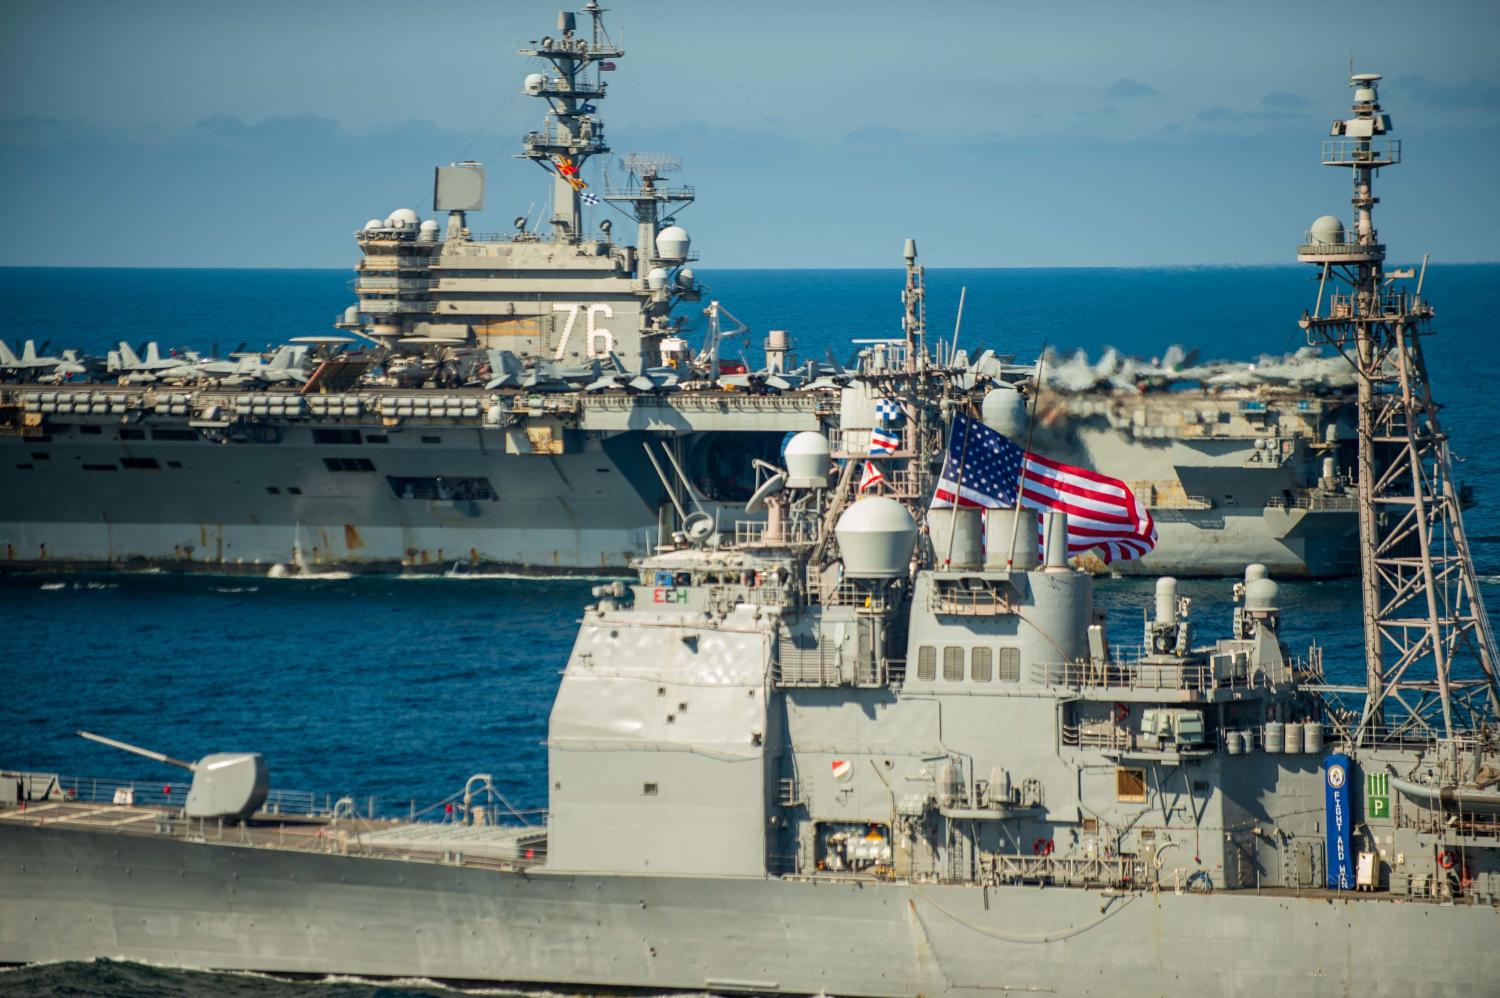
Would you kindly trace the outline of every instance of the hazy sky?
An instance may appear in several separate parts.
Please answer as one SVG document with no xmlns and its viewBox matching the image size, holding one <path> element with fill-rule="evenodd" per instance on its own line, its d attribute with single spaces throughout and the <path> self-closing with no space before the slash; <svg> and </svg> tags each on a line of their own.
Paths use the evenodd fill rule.
<svg viewBox="0 0 1500 998">
<path fill-rule="evenodd" d="M 601 109 L 614 150 L 677 153 L 701 201 L 681 215 L 708 267 L 897 266 L 902 238 L 915 235 L 930 266 L 1036 266 L 1290 262 L 1300 234 L 1319 213 L 1348 214 L 1347 172 L 1317 165 L 1329 121 L 1348 110 L 1347 68 L 1386 73 L 1382 99 L 1405 143 L 1405 164 L 1380 177 L 1378 226 L 1399 259 L 1500 260 L 1493 234 L 1500 229 L 1500 96 L 1493 92 L 1500 38 L 1500 2 L 984 2 L 617 0 L 607 21 L 626 50 Z M 557 4 L 518 0 L 5 1 L 0 28 L 0 176 L 9 223 L 0 242 L 0 265 L 351 266 L 357 257 L 352 231 L 402 205 L 430 214 L 431 166 L 466 157 L 490 163 L 488 209 L 472 226 L 498 230 L 548 197 L 539 168 L 510 157 L 544 108 L 518 91 L 529 66 L 513 50 L 553 29 Z"/>
</svg>

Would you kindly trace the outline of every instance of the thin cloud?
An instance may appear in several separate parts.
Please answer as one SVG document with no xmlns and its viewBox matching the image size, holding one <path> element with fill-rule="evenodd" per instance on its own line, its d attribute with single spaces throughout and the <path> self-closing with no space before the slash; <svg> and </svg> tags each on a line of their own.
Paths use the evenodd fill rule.
<svg viewBox="0 0 1500 998">
<path fill-rule="evenodd" d="M 1105 96 L 1112 98 L 1132 99 L 1161 97 L 1162 93 L 1155 87 L 1133 78 L 1120 78 L 1113 83 L 1105 90 Z"/>
<path fill-rule="evenodd" d="M 1458 84 L 1447 84 L 1436 82 L 1420 75 L 1406 74 L 1387 82 L 1382 88 L 1382 96 L 1388 104 L 1399 94 L 1401 98 L 1423 104 L 1446 109 L 1460 108 L 1464 109 L 1493 108 L 1494 82 L 1475 77 Z"/>
<path fill-rule="evenodd" d="M 1300 110 L 1312 107 L 1314 102 L 1309 98 L 1299 94 L 1283 91 L 1275 91 L 1265 95 L 1262 100 L 1262 104 L 1265 108 L 1278 111 Z"/>
</svg>

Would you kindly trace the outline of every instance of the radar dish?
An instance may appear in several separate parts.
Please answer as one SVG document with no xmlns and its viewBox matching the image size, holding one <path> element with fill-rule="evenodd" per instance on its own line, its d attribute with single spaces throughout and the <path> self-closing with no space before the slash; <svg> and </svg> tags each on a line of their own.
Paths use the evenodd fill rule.
<svg viewBox="0 0 1500 998">
<path fill-rule="evenodd" d="M 638 175 L 643 175 L 647 173 L 660 174 L 681 170 L 681 159 L 675 155 L 651 153 L 632 152 L 623 156 L 621 162 L 623 167 L 627 172 Z"/>
<path fill-rule="evenodd" d="M 701 543 L 707 540 L 714 530 L 714 520 L 712 516 L 699 510 L 689 515 L 683 522 L 683 533 L 693 543 Z"/>
<path fill-rule="evenodd" d="M 766 480 L 754 493 L 747 502 L 745 506 L 745 513 L 755 513 L 764 508 L 769 497 L 780 492 L 785 488 L 787 476 L 784 472 L 778 472 Z"/>
</svg>

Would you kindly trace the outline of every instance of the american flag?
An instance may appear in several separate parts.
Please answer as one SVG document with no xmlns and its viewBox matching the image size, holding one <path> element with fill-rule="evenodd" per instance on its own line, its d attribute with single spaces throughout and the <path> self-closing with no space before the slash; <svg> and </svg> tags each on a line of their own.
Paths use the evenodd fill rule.
<svg viewBox="0 0 1500 998">
<path fill-rule="evenodd" d="M 1071 556 L 1099 547 L 1106 562 L 1140 557 L 1153 550 L 1158 536 L 1152 518 L 1122 481 L 1054 461 L 1026 451 L 985 424 L 959 414 L 954 420 L 947 454 L 931 506 L 935 508 L 959 507 L 1014 508 L 1020 491 L 1020 507 L 1037 511 L 1062 510 L 1068 514 L 1068 551 Z"/>
</svg>

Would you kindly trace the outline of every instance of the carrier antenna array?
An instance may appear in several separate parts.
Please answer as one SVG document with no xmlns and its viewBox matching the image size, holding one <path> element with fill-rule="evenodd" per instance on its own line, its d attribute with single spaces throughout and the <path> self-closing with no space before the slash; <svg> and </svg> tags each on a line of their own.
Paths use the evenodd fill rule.
<svg viewBox="0 0 1500 998">
<path fill-rule="evenodd" d="M 1384 272 L 1385 250 L 1373 225 L 1372 177 L 1382 167 L 1400 164 L 1402 143 L 1387 137 L 1392 124 L 1378 102 L 1378 74 L 1355 74 L 1352 117 L 1332 122 L 1332 137 L 1323 143 L 1322 163 L 1352 169 L 1353 230 L 1347 231 L 1334 215 L 1318 218 L 1298 251 L 1298 259 L 1321 267 L 1319 302 L 1300 322 L 1311 343 L 1335 346 L 1358 370 L 1359 510 L 1367 682 L 1355 740 L 1362 746 L 1386 740 L 1451 738 L 1493 723 L 1500 708 L 1496 674 L 1497 653 L 1468 547 L 1445 434 L 1440 428 L 1421 347 L 1434 311 L 1421 297 L 1422 280 L 1412 292 L 1393 284 L 1399 274 Z M 1322 291 L 1330 276 L 1346 290 L 1330 295 L 1325 312 Z"/>
</svg>

